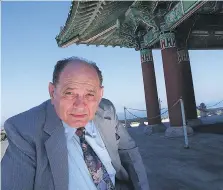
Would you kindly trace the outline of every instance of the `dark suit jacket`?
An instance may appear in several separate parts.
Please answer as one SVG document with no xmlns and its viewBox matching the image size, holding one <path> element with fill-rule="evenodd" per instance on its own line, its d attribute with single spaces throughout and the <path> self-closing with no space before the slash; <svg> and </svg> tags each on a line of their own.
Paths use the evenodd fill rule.
<svg viewBox="0 0 223 190">
<path fill-rule="evenodd" d="M 68 190 L 68 162 L 66 140 L 64 132 L 64 128 L 61 121 L 57 115 L 49 99 L 40 105 L 20 114 L 8 119 L 5 123 L 4 127 L 6 131 L 9 143 L 9 145 L 2 160 L 2 190 Z M 146 172 L 137 146 L 124 127 L 118 121 L 113 104 L 108 100 L 102 99 L 94 119 L 94 122 L 99 131 L 106 146 L 116 172 L 116 189 L 137 189 L 148 190 L 149 188 Z M 131 181 L 134 187 L 126 186 L 131 184 Z"/>
</svg>

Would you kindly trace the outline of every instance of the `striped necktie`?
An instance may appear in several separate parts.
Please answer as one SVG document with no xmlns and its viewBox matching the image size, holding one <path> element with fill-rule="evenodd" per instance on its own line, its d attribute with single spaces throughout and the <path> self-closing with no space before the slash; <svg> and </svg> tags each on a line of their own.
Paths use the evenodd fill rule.
<svg viewBox="0 0 223 190">
<path fill-rule="evenodd" d="M 107 171 L 105 167 L 97 155 L 92 148 L 87 142 L 85 139 L 85 129 L 83 128 L 78 128 L 76 131 L 76 135 L 79 136 L 80 140 L 80 144 L 83 151 L 84 159 L 88 169 L 91 175 L 92 179 L 98 190 L 115 190 L 115 188 Z"/>
</svg>

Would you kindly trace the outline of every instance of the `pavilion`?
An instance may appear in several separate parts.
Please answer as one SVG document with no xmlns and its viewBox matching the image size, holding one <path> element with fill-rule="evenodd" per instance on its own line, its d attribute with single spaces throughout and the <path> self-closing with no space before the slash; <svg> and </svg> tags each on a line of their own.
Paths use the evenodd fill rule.
<svg viewBox="0 0 223 190">
<path fill-rule="evenodd" d="M 182 97 L 184 104 L 185 117 L 189 124 L 198 121 L 197 116 L 195 97 L 188 50 L 215 49 L 222 49 L 223 45 L 223 2 L 219 1 L 203 1 L 196 0 L 192 1 L 73 1 L 65 24 L 55 38 L 59 47 L 66 47 L 73 44 L 100 45 L 125 48 L 133 48 L 137 51 L 140 51 L 142 71 L 144 86 L 147 114 L 147 118 L 154 118 L 148 120 L 148 125 L 155 127 L 161 126 L 161 118 L 156 116 L 160 114 L 156 81 L 152 51 L 152 49 L 161 49 L 167 97 L 171 130 L 176 129 L 183 125 L 181 110 L 179 99 Z"/>
</svg>

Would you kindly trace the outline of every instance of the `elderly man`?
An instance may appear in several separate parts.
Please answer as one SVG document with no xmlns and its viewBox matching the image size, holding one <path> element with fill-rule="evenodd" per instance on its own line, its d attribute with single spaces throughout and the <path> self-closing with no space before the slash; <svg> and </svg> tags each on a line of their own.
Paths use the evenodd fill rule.
<svg viewBox="0 0 223 190">
<path fill-rule="evenodd" d="M 2 190 L 91 190 L 111 190 L 118 189 L 123 190 L 127 189 L 131 190 L 136 189 L 149 190 L 146 172 L 140 155 L 137 146 L 124 127 L 119 123 L 114 106 L 109 100 L 103 99 L 102 74 L 97 65 L 77 58 L 70 58 L 64 60 L 58 61 L 55 67 L 53 75 L 53 81 L 49 85 L 49 92 L 51 100 L 48 100 L 40 105 L 17 115 L 7 120 L 4 126 L 8 136 L 9 145 L 2 160 Z"/>
</svg>

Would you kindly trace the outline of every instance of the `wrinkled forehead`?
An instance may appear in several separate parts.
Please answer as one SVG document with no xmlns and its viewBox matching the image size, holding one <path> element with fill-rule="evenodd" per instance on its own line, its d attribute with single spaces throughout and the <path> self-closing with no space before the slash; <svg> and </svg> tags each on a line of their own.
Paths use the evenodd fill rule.
<svg viewBox="0 0 223 190">
<path fill-rule="evenodd" d="M 100 83 L 98 75 L 95 69 L 90 65 L 86 63 L 82 62 L 71 62 L 64 68 L 60 75 L 59 79 L 59 83 L 62 84 L 70 83 L 75 82 L 84 83 L 88 83 L 93 85 L 100 86 Z"/>
</svg>

